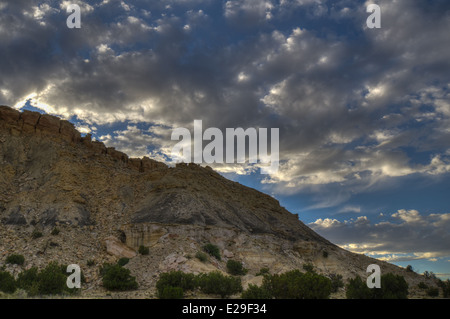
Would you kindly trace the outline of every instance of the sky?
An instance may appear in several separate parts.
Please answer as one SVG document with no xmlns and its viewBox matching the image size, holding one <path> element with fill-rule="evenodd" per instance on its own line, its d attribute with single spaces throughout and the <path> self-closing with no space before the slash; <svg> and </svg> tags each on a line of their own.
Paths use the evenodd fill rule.
<svg viewBox="0 0 450 319">
<path fill-rule="evenodd" d="M 133 157 L 148 156 L 172 165 L 171 151 L 176 141 L 171 140 L 171 132 L 178 127 L 192 129 L 194 120 L 202 120 L 203 128 L 279 128 L 279 169 L 271 174 L 261 174 L 257 164 L 212 164 L 214 168 L 226 177 L 274 196 L 282 205 L 315 231 L 339 246 L 403 266 L 412 265 L 417 272 L 431 271 L 441 278 L 450 278 L 450 35 L 450 3 L 446 0 L 407 0 L 385 1 L 271 0 L 59 1 L 0 1 L 0 104 L 57 115 L 73 122 L 79 130 Z M 368 28 L 366 21 L 370 14 L 366 9 L 372 2 L 381 8 L 381 28 Z M 71 13 L 66 10 L 71 3 L 81 7 L 81 28 L 68 28 L 66 22 Z"/>
</svg>

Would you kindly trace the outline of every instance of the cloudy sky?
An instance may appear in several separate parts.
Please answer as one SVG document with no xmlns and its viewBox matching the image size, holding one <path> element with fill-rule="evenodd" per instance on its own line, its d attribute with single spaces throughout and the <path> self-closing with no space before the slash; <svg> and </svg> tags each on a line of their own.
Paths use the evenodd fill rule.
<svg viewBox="0 0 450 319">
<path fill-rule="evenodd" d="M 446 279 L 450 273 L 450 101 L 450 3 L 446 0 L 402 0 L 390 1 L 266 0 L 65 1 L 0 0 L 0 104 L 54 114 L 70 120 L 84 133 L 90 133 L 99 140 L 137 158 L 146 155 L 171 164 L 171 132 L 178 127 L 192 128 L 193 120 L 203 120 L 203 128 L 279 128 L 280 168 L 273 175 L 262 175 L 255 164 L 214 165 L 224 176 L 273 195 L 289 210 L 323 236 L 349 250 L 378 257 L 403 266 L 410 264 L 420 272 L 430 270 Z M 365 10 L 371 2 L 381 6 L 381 29 L 369 29 L 365 23 L 369 15 Z M 81 28 L 69 29 L 66 24 L 68 6 L 73 3 L 81 7 Z"/>
</svg>

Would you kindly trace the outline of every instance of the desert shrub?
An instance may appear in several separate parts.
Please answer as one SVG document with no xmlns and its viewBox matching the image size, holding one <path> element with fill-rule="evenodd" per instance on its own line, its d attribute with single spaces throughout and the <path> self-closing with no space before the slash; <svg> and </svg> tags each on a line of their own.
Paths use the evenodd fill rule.
<svg viewBox="0 0 450 319">
<path fill-rule="evenodd" d="M 1 291 L 5 293 L 13 293 L 16 291 L 17 287 L 16 282 L 14 278 L 9 272 L 5 271 L 0 271 L 0 291 Z"/>
<path fill-rule="evenodd" d="M 422 274 L 426 277 L 424 278 L 431 279 L 435 279 L 437 278 L 435 274 L 431 271 L 426 271 Z"/>
<path fill-rule="evenodd" d="M 59 229 L 55 227 L 55 228 L 52 229 L 51 234 L 51 235 L 55 236 L 59 234 L 60 233 Z"/>
<path fill-rule="evenodd" d="M 220 251 L 218 247 L 217 246 L 210 243 L 207 244 L 203 246 L 203 250 L 211 256 L 215 257 L 217 260 L 221 260 Z"/>
<path fill-rule="evenodd" d="M 372 299 L 373 296 L 372 289 L 368 288 L 367 283 L 362 280 L 359 276 L 349 280 L 349 282 L 346 287 L 346 298 L 349 299 Z"/>
<path fill-rule="evenodd" d="M 95 265 L 95 261 L 91 259 L 86 262 L 87 266 L 89 266 L 90 267 Z"/>
<path fill-rule="evenodd" d="M 328 256 L 328 252 L 324 250 L 322 253 L 322 256 L 325 258 L 329 257 Z"/>
<path fill-rule="evenodd" d="M 59 264 L 56 262 L 51 262 L 43 269 L 40 272 L 37 267 L 33 267 L 20 273 L 17 279 L 17 284 L 19 288 L 26 290 L 29 296 L 44 295 L 61 295 L 78 293 L 81 290 L 76 288 L 71 289 L 67 287 L 67 279 L 69 274 L 66 271 L 68 266 Z M 84 274 L 81 272 L 81 282 L 85 282 Z"/>
<path fill-rule="evenodd" d="M 129 260 L 129 258 L 123 257 L 119 259 L 117 263 L 117 264 L 121 266 L 126 266 L 124 265 L 128 264 Z"/>
<path fill-rule="evenodd" d="M 113 265 L 114 264 L 107 263 L 103 263 L 103 265 L 99 268 L 100 276 L 102 276 L 103 277 Z"/>
<path fill-rule="evenodd" d="M 200 251 L 196 253 L 195 257 L 202 262 L 206 262 L 208 258 L 206 254 L 202 252 L 200 252 Z"/>
<path fill-rule="evenodd" d="M 42 232 L 41 232 L 36 229 L 34 229 L 31 235 L 32 238 L 35 239 L 39 238 L 43 236 Z"/>
<path fill-rule="evenodd" d="M 39 272 L 37 280 L 37 290 L 40 295 L 48 295 L 63 294 L 63 292 L 70 292 L 66 284 L 67 276 L 62 270 L 62 266 L 55 262 L 51 262 L 43 269 Z"/>
<path fill-rule="evenodd" d="M 232 275 L 241 276 L 239 275 L 244 275 L 247 273 L 247 269 L 244 269 L 244 268 L 241 262 L 234 260 L 230 260 L 232 259 L 228 260 L 226 266 L 228 273 L 230 273 Z"/>
<path fill-rule="evenodd" d="M 344 287 L 344 283 L 342 279 L 343 278 L 342 275 L 336 274 L 331 274 L 329 277 L 331 281 L 331 291 L 334 293 L 338 291 L 340 287 L 341 288 Z"/>
<path fill-rule="evenodd" d="M 257 276 L 261 276 L 270 275 L 270 269 L 265 267 L 263 267 L 263 269 L 262 267 L 256 275 Z"/>
<path fill-rule="evenodd" d="M 279 299 L 328 299 L 331 292 L 331 280 L 324 276 L 311 272 L 302 273 L 300 270 L 293 270 L 279 275 L 265 276 L 263 283 L 263 287 L 269 291 L 270 291 L 273 297 Z"/>
<path fill-rule="evenodd" d="M 448 279 L 445 281 L 439 280 L 438 282 L 438 286 L 442 289 L 444 298 L 448 298 L 450 295 L 450 280 Z"/>
<path fill-rule="evenodd" d="M 314 266 L 311 264 L 305 264 L 301 267 L 303 267 L 303 271 L 304 270 L 307 272 L 314 272 Z"/>
<path fill-rule="evenodd" d="M 6 259 L 6 263 L 9 264 L 23 265 L 25 260 L 24 256 L 23 255 L 15 254 L 10 254 Z"/>
<path fill-rule="evenodd" d="M 23 271 L 18 275 L 17 282 L 18 287 L 27 291 L 31 288 L 33 284 L 37 282 L 39 272 L 37 267 L 33 267 L 31 268 Z"/>
<path fill-rule="evenodd" d="M 139 254 L 144 255 L 149 255 L 149 247 L 146 247 L 142 245 L 140 246 L 139 246 L 138 250 Z"/>
<path fill-rule="evenodd" d="M 163 288 L 162 292 L 158 295 L 160 299 L 182 299 L 184 295 L 183 289 L 180 287 L 174 287 L 168 286 Z"/>
<path fill-rule="evenodd" d="M 428 289 L 428 285 L 423 282 L 421 282 L 418 284 L 418 288 L 421 289 Z"/>
<path fill-rule="evenodd" d="M 272 295 L 271 294 L 267 289 L 262 286 L 260 287 L 256 285 L 250 284 L 249 284 L 248 288 L 244 291 L 242 292 L 241 297 L 243 299 L 272 299 Z"/>
<path fill-rule="evenodd" d="M 138 285 L 134 276 L 131 277 L 130 270 L 123 267 L 117 264 L 113 265 L 105 264 L 101 270 L 103 286 L 107 289 L 113 291 L 121 291 L 132 290 L 137 289 Z"/>
<path fill-rule="evenodd" d="M 240 277 L 233 277 L 224 275 L 218 271 L 214 271 L 207 274 L 201 274 L 197 276 L 197 282 L 200 289 L 203 293 L 207 294 L 220 295 L 221 298 L 225 298 L 230 296 L 234 294 L 242 292 L 242 286 Z"/>
<path fill-rule="evenodd" d="M 303 299 L 328 299 L 331 292 L 331 280 L 325 276 L 321 275 L 311 272 L 306 272 L 301 278 L 300 282 L 299 291 L 300 291 L 299 296 Z"/>
<path fill-rule="evenodd" d="M 431 287 L 429 288 L 428 288 L 426 292 L 427 296 L 434 297 L 438 297 L 439 295 L 439 289 L 435 287 Z"/>
<path fill-rule="evenodd" d="M 407 299 L 408 291 L 408 285 L 403 277 L 389 273 L 381 276 L 381 288 L 373 288 L 371 289 L 367 287 L 367 283 L 359 277 L 350 280 L 346 288 L 346 295 L 348 299 Z"/>
<path fill-rule="evenodd" d="M 447 279 L 442 288 L 443 292 L 443 294 L 444 298 L 448 298 L 450 295 L 450 280 Z"/>
<path fill-rule="evenodd" d="M 381 289 L 373 289 L 375 293 L 379 292 L 381 293 L 377 295 L 377 299 L 407 299 L 408 291 L 408 285 L 404 277 L 399 275 L 395 275 L 391 273 L 386 274 L 381 276 Z"/>
<path fill-rule="evenodd" d="M 410 272 L 414 272 L 413 266 L 411 265 L 407 265 L 406 267 L 406 271 Z"/>
<path fill-rule="evenodd" d="M 186 291 L 195 289 L 197 284 L 196 282 L 196 278 L 194 274 L 185 273 L 181 271 L 172 271 L 170 272 L 161 274 L 156 284 L 156 288 L 158 293 L 159 298 L 163 299 L 164 295 L 164 290 L 169 287 L 177 287 L 182 289 L 182 291 Z"/>
</svg>

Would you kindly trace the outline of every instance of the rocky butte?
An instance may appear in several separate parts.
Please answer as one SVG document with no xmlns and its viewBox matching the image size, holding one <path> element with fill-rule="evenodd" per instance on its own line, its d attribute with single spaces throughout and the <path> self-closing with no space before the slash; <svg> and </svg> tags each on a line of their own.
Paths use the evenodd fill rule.
<svg viewBox="0 0 450 319">
<path fill-rule="evenodd" d="M 340 274 L 346 279 L 357 275 L 367 278 L 366 268 L 370 264 L 379 264 L 382 273 L 389 272 L 403 275 L 410 284 L 415 286 L 425 278 L 394 265 L 344 250 L 318 235 L 300 221 L 297 216 L 280 206 L 278 201 L 270 196 L 226 179 L 211 169 L 194 164 L 185 164 L 172 167 L 148 158 L 130 158 L 125 154 L 79 133 L 71 123 L 53 116 L 29 111 L 22 112 L 6 106 L 0 107 L 0 265 L 4 264 L 7 256 L 13 253 L 24 255 L 26 262 L 23 267 L 7 265 L 7 270 L 15 274 L 32 266 L 43 267 L 50 261 L 56 260 L 63 264 L 79 264 L 87 278 L 82 290 L 85 296 L 104 297 L 107 291 L 102 287 L 98 269 L 105 262 L 115 262 L 123 256 L 131 259 L 126 266 L 139 283 L 139 290 L 116 294 L 136 298 L 154 297 L 155 285 L 160 273 L 175 270 L 197 273 L 216 270 L 225 271 L 226 260 L 231 259 L 240 260 L 249 271 L 243 279 L 244 289 L 249 283 L 260 284 L 263 277 L 254 275 L 265 266 L 274 274 L 301 268 L 305 264 L 313 264 L 317 271 L 325 275 Z M 212 258 L 206 264 L 193 257 L 207 242 L 219 246 L 223 257 L 221 261 Z M 142 244 L 150 249 L 149 255 L 141 255 L 136 252 Z M 50 235 L 55 226 L 61 231 L 57 236 Z M 31 237 L 36 230 L 44 235 L 38 238 Z"/>
</svg>

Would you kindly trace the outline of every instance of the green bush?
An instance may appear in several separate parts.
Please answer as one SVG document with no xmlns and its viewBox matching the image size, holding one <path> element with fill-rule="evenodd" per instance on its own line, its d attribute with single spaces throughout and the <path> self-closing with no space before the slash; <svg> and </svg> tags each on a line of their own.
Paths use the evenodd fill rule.
<svg viewBox="0 0 450 319">
<path fill-rule="evenodd" d="M 88 260 L 86 264 L 90 267 L 95 265 L 95 261 L 91 259 L 89 260 Z"/>
<path fill-rule="evenodd" d="M 8 272 L 4 271 L 0 271 L 0 291 L 4 292 L 5 293 L 13 293 L 15 292 L 17 287 L 16 282 L 13 276 Z"/>
<path fill-rule="evenodd" d="M 210 243 L 207 244 L 203 246 L 203 250 L 211 256 L 215 257 L 216 259 L 220 261 L 221 260 L 220 251 L 218 247 L 217 246 Z"/>
<path fill-rule="evenodd" d="M 418 284 L 418 288 L 421 289 L 427 289 L 429 288 L 428 285 L 423 282 L 421 282 Z"/>
<path fill-rule="evenodd" d="M 233 260 L 229 259 L 231 260 L 228 260 L 226 266 L 228 273 L 230 273 L 232 275 L 241 276 L 239 275 L 244 275 L 247 273 L 247 269 L 244 269 L 242 263 L 238 261 Z"/>
<path fill-rule="evenodd" d="M 22 255 L 14 254 L 10 254 L 6 259 L 6 263 L 9 264 L 23 265 L 25 260 L 24 256 Z"/>
<path fill-rule="evenodd" d="M 399 275 L 395 275 L 391 273 L 386 274 L 381 276 L 381 289 L 374 289 L 375 294 L 377 291 L 381 292 L 377 295 L 377 299 L 407 299 L 408 293 L 408 285 L 404 277 Z"/>
<path fill-rule="evenodd" d="M 130 275 L 130 270 L 123 267 L 117 264 L 113 265 L 105 264 L 101 270 L 103 286 L 107 289 L 113 291 L 121 291 L 132 290 L 137 289 L 138 285 L 136 281 L 135 277 Z"/>
<path fill-rule="evenodd" d="M 436 275 L 431 271 L 424 271 L 423 276 L 424 274 L 425 278 L 430 279 L 437 279 Z"/>
<path fill-rule="evenodd" d="M 359 276 L 349 280 L 349 282 L 346 287 L 346 298 L 349 299 L 373 299 L 373 294 L 372 289 L 369 288 L 368 289 L 367 283 L 362 280 Z M 378 288 L 373 288 L 373 289 L 377 289 Z"/>
<path fill-rule="evenodd" d="M 126 266 L 124 265 L 128 264 L 129 260 L 129 258 L 123 257 L 119 259 L 117 263 L 117 264 L 121 266 Z"/>
<path fill-rule="evenodd" d="M 39 271 L 37 267 L 33 267 L 20 273 L 19 274 L 17 280 L 17 286 L 22 289 L 26 290 L 29 296 L 46 295 L 62 295 L 78 293 L 81 289 L 74 288 L 72 289 L 67 287 L 67 279 L 69 275 L 67 272 L 67 265 L 61 265 L 56 262 L 50 262 L 45 268 Z M 83 272 L 81 272 L 81 282 L 85 282 L 85 278 Z"/>
<path fill-rule="evenodd" d="M 340 287 L 341 288 L 344 287 L 344 283 L 342 279 L 343 278 L 342 275 L 336 274 L 332 274 L 330 275 L 331 285 L 331 291 L 334 293 L 338 291 Z"/>
<path fill-rule="evenodd" d="M 381 288 L 373 288 L 371 289 L 367 287 L 367 283 L 363 281 L 359 276 L 355 278 L 350 280 L 346 288 L 346 295 L 348 299 L 407 299 L 408 291 L 408 285 L 403 277 L 399 275 L 395 275 L 391 273 L 389 273 L 381 276 Z"/>
<path fill-rule="evenodd" d="M 207 274 L 202 274 L 198 275 L 197 279 L 198 285 L 201 291 L 206 294 L 220 295 L 221 298 L 226 298 L 234 294 L 242 292 L 242 285 L 240 277 L 225 276 L 220 271 L 214 271 Z"/>
<path fill-rule="evenodd" d="M 180 287 L 176 287 L 166 286 L 168 287 L 164 287 L 162 291 L 159 295 L 159 298 L 162 299 L 182 299 L 184 294 L 183 291 L 184 290 Z"/>
<path fill-rule="evenodd" d="M 263 267 L 263 269 L 262 267 L 256 275 L 257 276 L 261 276 L 270 275 L 270 269 L 265 267 Z"/>
<path fill-rule="evenodd" d="M 206 262 L 208 258 L 206 254 L 202 252 L 201 253 L 200 251 L 196 253 L 195 257 L 201 261 L 202 262 Z"/>
<path fill-rule="evenodd" d="M 140 245 L 138 250 L 139 254 L 144 255 L 149 255 L 149 247 L 144 247 L 146 246 Z"/>
<path fill-rule="evenodd" d="M 31 235 L 32 238 L 35 239 L 39 238 L 43 236 L 42 232 L 41 232 L 36 229 L 34 229 Z"/>
<path fill-rule="evenodd" d="M 251 284 L 249 284 L 248 288 L 241 294 L 241 298 L 244 299 L 272 299 L 272 294 L 263 287 L 259 287 L 255 285 Z"/>
<path fill-rule="evenodd" d="M 314 266 L 311 264 L 305 264 L 301 267 L 303 267 L 303 271 L 304 270 L 307 272 L 314 272 Z"/>
<path fill-rule="evenodd" d="M 202 273 L 196 276 L 194 274 L 184 273 L 180 271 L 173 271 L 166 273 L 162 273 L 157 281 L 156 286 L 158 297 L 162 299 L 171 297 L 172 298 L 179 297 L 180 292 L 192 290 L 199 288 L 204 294 L 210 294 L 219 295 L 224 298 L 237 293 L 242 292 L 242 286 L 240 278 L 223 275 L 221 272 L 217 271 L 206 274 Z M 175 290 L 171 288 L 180 288 Z"/>
<path fill-rule="evenodd" d="M 445 281 L 440 280 L 438 281 L 438 285 L 441 289 L 442 288 L 444 298 L 448 298 L 450 295 L 450 280 L 448 279 Z"/>
<path fill-rule="evenodd" d="M 173 271 L 161 274 L 156 284 L 157 293 L 159 298 L 163 299 L 164 293 L 165 288 L 172 287 L 176 287 L 180 288 L 184 291 L 192 290 L 196 288 L 196 278 L 194 274 L 185 273 L 181 271 Z"/>
<path fill-rule="evenodd" d="M 100 275 L 101 276 L 103 277 L 113 265 L 113 264 L 108 263 L 104 263 L 99 269 Z"/>
<path fill-rule="evenodd" d="M 32 285 L 38 281 L 38 278 L 39 272 L 37 267 L 31 267 L 30 269 L 22 271 L 18 276 L 17 281 L 17 283 L 18 287 L 27 291 L 32 287 Z"/>
<path fill-rule="evenodd" d="M 428 288 L 426 292 L 427 294 L 427 296 L 434 297 L 438 297 L 439 295 L 439 289 L 435 287 L 432 287 Z"/>
<path fill-rule="evenodd" d="M 42 270 L 40 272 L 38 276 L 38 291 L 40 295 L 50 295 L 61 294 L 68 290 L 66 283 L 67 279 L 67 275 L 62 271 L 62 267 L 56 262 L 51 262 Z"/>
<path fill-rule="evenodd" d="M 331 280 L 324 276 L 311 272 L 302 273 L 298 270 L 294 270 L 279 275 L 265 276 L 263 282 L 263 287 L 268 291 L 270 291 L 273 297 L 279 299 L 328 299 L 331 292 Z"/>
</svg>

